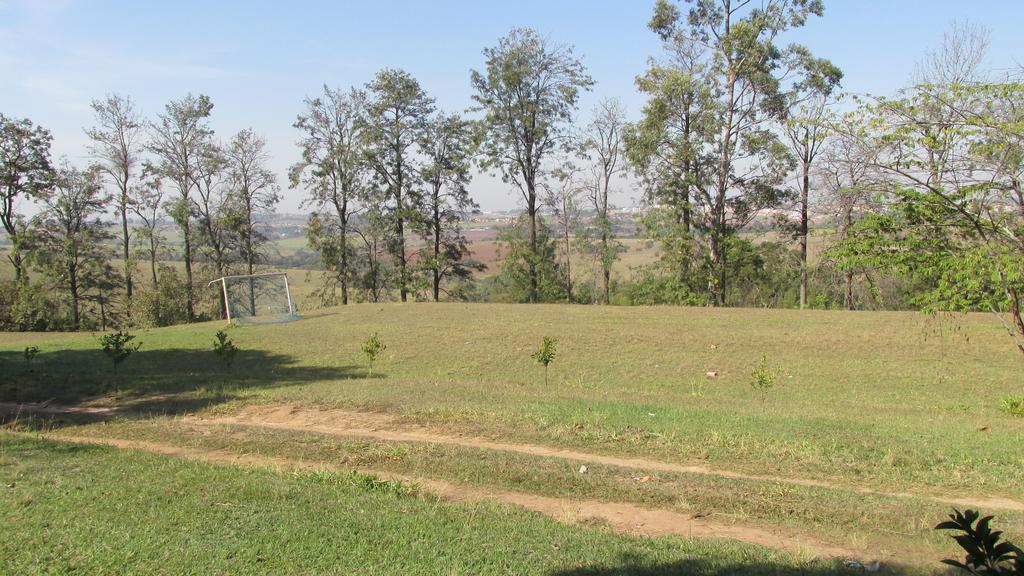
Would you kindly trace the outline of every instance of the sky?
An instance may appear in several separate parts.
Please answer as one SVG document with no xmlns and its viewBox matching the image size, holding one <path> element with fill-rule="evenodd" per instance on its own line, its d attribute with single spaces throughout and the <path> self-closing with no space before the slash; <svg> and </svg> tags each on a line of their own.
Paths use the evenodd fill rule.
<svg viewBox="0 0 1024 576">
<path fill-rule="evenodd" d="M 52 131 L 54 157 L 87 164 L 85 128 L 94 124 L 89 102 L 111 92 L 131 96 L 146 116 L 153 119 L 168 101 L 190 93 L 210 95 L 215 105 L 210 124 L 224 142 L 240 129 L 251 128 L 265 137 L 284 193 L 279 212 L 300 213 L 303 191 L 287 189 L 286 168 L 299 158 L 293 124 L 305 97 L 317 95 L 324 84 L 343 88 L 367 83 L 381 67 L 401 68 L 415 76 L 443 110 L 464 111 L 471 105 L 470 70 L 483 68 L 482 50 L 514 27 L 531 27 L 556 41 L 572 45 L 597 85 L 580 99 L 580 119 L 585 119 L 601 97 L 619 97 L 632 119 L 638 117 L 645 99 L 635 90 L 634 79 L 661 50 L 657 37 L 646 28 L 654 0 L 398 1 L 207 1 L 0 0 L 0 114 L 27 119 Z M 1024 17 L 1024 0 L 826 0 L 825 16 L 787 34 L 784 40 L 808 46 L 817 56 L 829 58 L 845 72 L 844 91 L 888 95 L 907 84 L 918 59 L 941 42 L 943 33 L 956 21 L 979 25 L 991 31 L 989 66 L 1008 70 L 1024 63 L 1024 45 L 1017 30 Z M 480 174 L 469 189 L 485 211 L 517 208 L 520 196 L 495 178 Z M 614 199 L 620 207 L 634 204 L 640 194 L 625 184 Z"/>
</svg>

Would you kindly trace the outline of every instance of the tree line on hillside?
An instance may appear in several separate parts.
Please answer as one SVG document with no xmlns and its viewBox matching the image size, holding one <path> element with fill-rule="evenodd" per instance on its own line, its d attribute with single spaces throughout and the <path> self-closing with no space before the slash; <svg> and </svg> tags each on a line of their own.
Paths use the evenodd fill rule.
<svg viewBox="0 0 1024 576">
<path fill-rule="evenodd" d="M 515 29 L 483 51 L 483 65 L 469 72 L 473 105 L 462 114 L 443 110 L 405 70 L 382 69 L 365 86 L 330 88 L 306 100 L 295 122 L 302 159 L 289 169 L 288 184 L 306 193 L 308 245 L 319 255 L 324 275 L 317 297 L 324 304 L 395 299 L 824 307 L 993 311 L 1024 350 L 1024 196 L 1022 192 L 1024 88 L 1017 77 L 984 69 L 987 33 L 971 26 L 956 26 L 921 63 L 911 86 L 888 98 L 841 94 L 842 71 L 799 44 L 782 44 L 779 38 L 823 15 L 823 0 L 675 3 L 657 0 L 648 26 L 664 46 L 635 81 L 647 103 L 634 123 L 616 98 L 602 99 L 586 121 L 577 120 L 579 96 L 595 84 L 573 49 L 527 29 Z M 23 328 L 82 327 L 85 308 L 91 325 L 140 321 L 153 308 L 162 322 L 194 320 L 197 315 L 194 264 L 205 278 L 258 267 L 266 239 L 254 216 L 274 209 L 279 192 L 262 139 L 247 130 L 220 144 L 207 124 L 213 105 L 205 95 L 172 101 L 155 121 L 143 121 L 129 98 L 113 96 L 94 104 L 98 127 L 89 130 L 93 167 L 51 166 L 48 133 L 27 120 L 2 119 L 3 213 L 16 280 L 4 287 L 1 307 L 4 325 Z M 502 232 L 500 272 L 481 280 L 465 234 L 465 216 L 477 208 L 467 189 L 475 170 L 500 176 L 525 208 L 519 220 Z M 611 273 L 624 248 L 613 230 L 610 199 L 629 177 L 640 186 L 647 209 L 640 232 L 659 247 L 659 260 L 624 279 Z M 179 229 L 185 279 L 160 263 L 169 249 L 158 225 L 165 218 Z M 828 221 L 816 228 L 828 247 L 813 261 L 809 256 L 814 214 Z M 15 212 L 15 199 L 34 198 L 45 210 L 31 220 Z M 138 260 L 148 260 L 151 278 L 143 290 L 136 279 Z M 118 218 L 117 234 L 99 221 L 110 208 Z M 758 240 L 745 231 L 773 229 L 775 240 Z M 118 245 L 118 272 L 105 246 Z M 184 310 L 179 317 L 166 311 L 170 300 Z"/>
</svg>

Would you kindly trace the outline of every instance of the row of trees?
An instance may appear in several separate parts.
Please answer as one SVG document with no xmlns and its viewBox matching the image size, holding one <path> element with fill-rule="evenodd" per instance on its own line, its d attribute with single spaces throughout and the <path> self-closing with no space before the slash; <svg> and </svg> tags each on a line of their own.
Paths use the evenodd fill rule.
<svg viewBox="0 0 1024 576">
<path fill-rule="evenodd" d="M 523 200 L 523 218 L 504 233 L 505 259 L 489 295 L 507 300 L 770 305 L 826 304 L 995 311 L 1024 348 L 1020 301 L 1024 292 L 1024 204 L 1020 184 L 1024 155 L 1021 133 L 1024 88 L 1015 79 L 994 80 L 982 68 L 986 39 L 984 32 L 961 26 L 921 65 L 915 85 L 892 98 L 840 96 L 841 70 L 798 44 L 781 45 L 779 38 L 824 13 L 823 0 L 702 1 L 680 5 L 658 0 L 649 26 L 665 47 L 636 82 L 648 99 L 637 122 L 629 123 L 619 102 L 604 99 L 584 126 L 574 123 L 580 94 L 595 84 L 571 49 L 527 29 L 516 29 L 483 51 L 484 66 L 470 72 L 474 120 L 440 110 L 414 77 L 401 70 L 383 69 L 366 86 L 325 90 L 306 102 L 296 121 L 302 158 L 288 173 L 291 187 L 304 189 L 311 214 L 307 236 L 326 270 L 323 301 L 468 298 L 472 272 L 482 266 L 471 259 L 462 221 L 476 207 L 467 190 L 474 169 L 498 174 Z M 68 259 L 99 263 L 104 228 L 90 223 L 111 203 L 119 220 L 124 300 L 130 302 L 134 291 L 133 234 L 147 246 L 153 284 L 157 286 L 161 215 L 169 216 L 182 234 L 186 320 L 195 319 L 193 273 L 195 256 L 214 276 L 237 268 L 253 271 L 262 239 L 255 215 L 272 209 L 279 194 L 261 140 L 248 130 L 219 145 L 207 123 L 213 105 L 206 96 L 190 97 L 170 103 L 154 123 L 140 120 L 129 100 L 117 97 L 94 103 L 98 127 L 88 131 L 98 165 L 81 171 L 48 163 L 49 134 L 25 121 L 4 120 L 4 222 L 18 285 L 27 285 L 28 261 L 53 271 L 52 261 L 63 261 L 59 283 L 72 293 L 70 276 L 111 280 L 115 274 L 69 272 Z M 661 260 L 615 290 L 611 269 L 621 251 L 609 216 L 611 191 L 628 171 L 642 187 L 649 210 L 642 229 L 660 247 Z M 815 267 L 808 262 L 811 217 L 830 212 L 836 240 Z M 582 252 L 594 261 L 597 281 L 591 286 L 574 284 L 573 255 Z M 754 243 L 740 231 L 771 226 L 796 241 L 795 251 L 786 241 Z M 42 216 L 27 221 L 14 212 L 14 198 L 33 197 L 47 206 Z M 91 250 L 56 259 L 53 245 L 74 234 Z M 87 218 L 60 218 L 68 204 Z M 102 178 L 114 186 L 111 200 L 102 194 Z M 767 216 L 789 214 L 794 207 L 797 217 L 773 222 Z M 589 227 L 579 223 L 583 210 L 593 214 Z M 83 200 L 60 200 L 74 189 Z M 129 212 L 144 225 L 131 230 Z"/>
<path fill-rule="evenodd" d="M 92 164 L 81 169 L 64 159 L 55 166 L 50 159 L 50 132 L 29 122 L 0 116 L 0 197 L 4 203 L 0 216 L 11 245 L 8 255 L 15 278 L 4 290 L 4 322 L 25 329 L 81 328 L 83 324 L 83 306 L 88 304 L 90 326 L 137 321 L 165 324 L 196 319 L 195 263 L 200 262 L 210 270 L 205 276 L 217 277 L 236 270 L 251 273 L 261 261 L 261 248 L 266 240 L 258 219 L 277 204 L 279 196 L 274 174 L 266 168 L 267 154 L 265 141 L 250 130 L 242 130 L 226 143 L 218 142 L 208 122 L 214 104 L 205 96 L 190 96 L 170 102 L 154 122 L 143 120 L 131 98 L 115 95 L 91 103 L 97 125 L 86 130 Z M 181 235 L 185 280 L 180 281 L 174 268 L 160 265 L 169 252 L 163 221 L 171 220 Z M 150 280 L 140 299 L 137 278 L 140 259 L 148 262 Z M 42 210 L 30 218 L 17 209 L 21 200 L 34 201 Z M 103 218 L 112 212 L 117 220 L 116 232 Z M 43 274 L 35 283 L 29 276 L 34 269 Z M 54 292 L 65 296 L 53 300 Z"/>
</svg>

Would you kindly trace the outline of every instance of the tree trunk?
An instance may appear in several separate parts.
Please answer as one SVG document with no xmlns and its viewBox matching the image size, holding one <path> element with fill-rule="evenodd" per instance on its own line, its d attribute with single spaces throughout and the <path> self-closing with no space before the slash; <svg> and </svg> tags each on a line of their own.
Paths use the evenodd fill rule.
<svg viewBox="0 0 1024 576">
<path fill-rule="evenodd" d="M 437 303 L 439 300 L 440 285 L 441 279 L 440 261 L 441 231 L 440 200 L 438 196 L 438 190 L 435 183 L 435 190 L 433 198 L 433 221 L 434 235 L 433 258 L 433 300 Z"/>
<path fill-rule="evenodd" d="M 805 156 L 802 166 L 801 195 L 800 202 L 800 308 L 802 310 L 806 308 L 808 304 L 808 242 L 809 224 L 808 220 L 809 202 L 809 188 L 810 184 L 809 161 Z"/>
<path fill-rule="evenodd" d="M 157 260 L 157 252 L 156 241 L 151 236 L 150 243 L 150 258 L 152 281 L 154 292 L 158 289 Z"/>
<path fill-rule="evenodd" d="M 73 264 L 69 264 L 67 268 L 69 284 L 69 290 L 71 298 L 72 316 L 72 326 L 74 331 L 78 330 L 80 326 L 80 299 L 77 274 L 76 268 Z"/>
<path fill-rule="evenodd" d="M 718 179 L 713 214 L 714 221 L 711 229 L 710 254 L 712 266 L 711 279 L 709 283 L 709 298 L 711 305 L 725 305 L 725 257 L 724 253 L 725 213 L 725 201 L 729 183 L 728 179 L 731 166 L 731 143 L 735 109 L 735 92 L 738 79 L 730 53 L 725 54 L 728 69 L 727 82 L 727 108 L 725 121 L 722 128 Z M 731 0 L 726 0 L 724 10 L 725 15 L 723 36 L 727 37 L 730 33 Z M 714 279 L 717 272 L 718 278 Z"/>
<path fill-rule="evenodd" d="M 124 275 L 125 279 L 126 297 L 130 303 L 133 296 L 133 284 L 132 271 L 130 259 L 130 238 L 127 215 L 127 190 L 122 190 L 121 215 L 121 221 L 123 241 Z"/>
<path fill-rule="evenodd" d="M 193 281 L 192 258 L 191 235 L 187 221 L 184 227 L 184 259 L 186 274 L 186 284 L 187 294 L 186 309 L 187 321 L 190 323 L 195 321 L 194 294 Z"/>
<path fill-rule="evenodd" d="M 527 181 L 528 195 L 528 203 L 527 207 L 529 224 L 530 257 L 528 265 L 530 280 L 530 288 L 529 299 L 530 303 L 537 303 L 539 299 L 538 290 L 539 286 L 537 265 L 539 257 L 538 253 L 537 224 L 536 193 L 533 181 Z"/>
</svg>

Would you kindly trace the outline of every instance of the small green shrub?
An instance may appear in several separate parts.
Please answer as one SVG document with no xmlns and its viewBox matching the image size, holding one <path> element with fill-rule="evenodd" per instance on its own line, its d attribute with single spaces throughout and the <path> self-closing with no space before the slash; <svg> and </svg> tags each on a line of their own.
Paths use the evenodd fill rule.
<svg viewBox="0 0 1024 576">
<path fill-rule="evenodd" d="M 368 362 L 368 375 L 372 377 L 374 364 L 379 355 L 386 350 L 387 346 L 381 342 L 376 332 L 371 337 L 364 342 L 362 346 L 362 351 Z"/>
<path fill-rule="evenodd" d="M 531 355 L 534 360 L 544 366 L 544 377 L 545 385 L 548 385 L 548 366 L 556 358 L 556 348 L 557 340 L 548 336 L 544 336 L 540 348 Z"/>
<path fill-rule="evenodd" d="M 1013 416 L 1020 416 L 1024 417 L 1024 396 L 1008 396 L 1002 400 L 1000 407 L 1001 410 L 1006 413 Z"/>
<path fill-rule="evenodd" d="M 111 360 L 115 370 L 122 363 L 135 352 L 141 348 L 143 342 L 132 343 L 136 336 L 126 332 L 118 331 L 119 332 L 104 335 L 100 340 L 104 354 Z"/>
<path fill-rule="evenodd" d="M 225 331 L 221 330 L 215 334 L 215 340 L 213 344 L 213 351 L 225 364 L 228 369 L 232 368 L 233 362 L 239 350 L 233 342 L 227 335 Z"/>
<path fill-rule="evenodd" d="M 769 368 L 766 354 L 762 353 L 758 364 L 756 365 L 751 374 L 750 386 L 761 396 L 762 402 L 766 400 L 768 393 L 773 389 L 780 374 L 781 370 L 777 368 Z"/>
<path fill-rule="evenodd" d="M 1002 539 L 1002 532 L 997 530 L 993 531 L 990 526 L 993 516 L 980 517 L 980 512 L 968 509 L 962 513 L 955 509 L 949 520 L 937 524 L 935 530 L 952 530 L 962 533 L 951 536 L 966 553 L 964 561 L 946 559 L 941 562 L 978 576 L 1024 576 L 1024 551 L 1011 543 Z"/>
<path fill-rule="evenodd" d="M 30 367 L 33 360 L 39 354 L 40 350 L 38 346 L 29 346 L 24 348 L 23 354 L 27 367 Z"/>
</svg>

